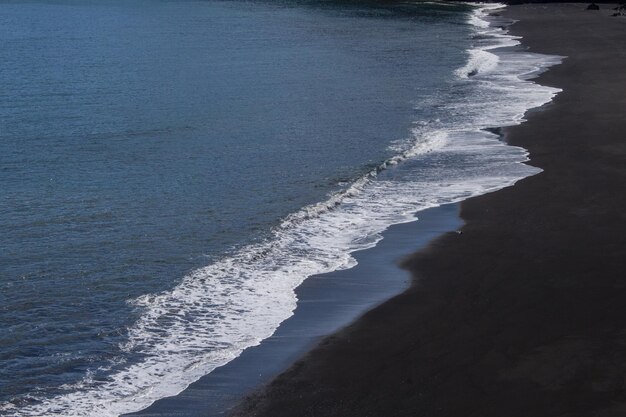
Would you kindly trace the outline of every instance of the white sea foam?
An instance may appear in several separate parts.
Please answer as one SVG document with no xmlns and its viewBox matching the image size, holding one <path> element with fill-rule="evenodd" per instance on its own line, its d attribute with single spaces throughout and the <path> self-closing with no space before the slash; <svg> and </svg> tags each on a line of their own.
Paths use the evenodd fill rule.
<svg viewBox="0 0 626 417">
<path fill-rule="evenodd" d="M 202 376 L 237 357 L 244 349 L 258 344 L 273 333 L 282 322 L 293 314 L 297 301 L 294 290 L 309 276 L 355 266 L 353 252 L 374 246 L 381 238 L 381 233 L 391 225 L 414 220 L 417 211 L 503 188 L 540 171 L 523 163 L 528 156 L 524 149 L 505 145 L 496 135 L 482 130 L 489 127 L 519 124 L 527 110 L 547 102 L 559 91 L 526 81 L 528 77 L 560 61 L 559 57 L 509 51 L 495 51 L 499 47 L 514 45 L 517 41 L 502 30 L 490 27 L 486 15 L 499 5 L 487 5 L 478 8 L 469 20 L 483 39 L 469 53 L 468 63 L 459 74 L 459 88 L 467 88 L 473 95 L 445 102 L 445 110 L 453 123 L 438 120 L 417 124 L 410 138 L 399 146 L 401 152 L 326 201 L 306 207 L 284 219 L 267 242 L 246 247 L 234 255 L 191 273 L 169 292 L 145 295 L 131 302 L 142 312 L 139 320 L 129 330 L 128 341 L 119 349 L 139 359 L 126 366 L 122 363 L 112 364 L 105 377 L 88 376 L 77 385 L 64 387 L 66 393 L 53 398 L 35 399 L 26 406 L 0 405 L 0 414 L 8 416 L 115 416 L 145 408 L 160 398 L 177 394 Z M 470 79 L 465 76 L 475 68 L 477 72 Z M 392 167 L 395 175 L 387 175 Z"/>
<path fill-rule="evenodd" d="M 469 51 L 470 56 L 467 64 L 463 67 L 457 70 L 457 75 L 464 77 L 474 76 L 479 73 L 483 74 L 493 70 L 498 66 L 499 58 L 497 55 L 482 49 L 474 49 Z"/>
</svg>

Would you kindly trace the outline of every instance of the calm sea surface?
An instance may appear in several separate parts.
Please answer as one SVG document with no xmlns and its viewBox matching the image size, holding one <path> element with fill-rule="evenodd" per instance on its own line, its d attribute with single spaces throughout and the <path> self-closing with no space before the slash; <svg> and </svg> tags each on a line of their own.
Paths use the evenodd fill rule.
<svg viewBox="0 0 626 417">
<path fill-rule="evenodd" d="M 115 415 L 144 407 L 159 397 L 171 395 L 270 334 L 294 307 L 293 288 L 309 275 L 351 266 L 350 252 L 376 244 L 378 233 L 392 223 L 406 221 L 414 211 L 502 186 L 531 173 L 517 163 L 525 158 L 522 150 L 505 147 L 483 133 L 486 100 L 494 94 L 458 75 L 474 45 L 484 41 L 469 22 L 470 6 L 432 4 L 381 6 L 332 2 L 104 1 L 2 2 L 0 17 L 0 415 Z M 471 154 L 449 145 L 463 135 L 491 150 Z"/>
</svg>

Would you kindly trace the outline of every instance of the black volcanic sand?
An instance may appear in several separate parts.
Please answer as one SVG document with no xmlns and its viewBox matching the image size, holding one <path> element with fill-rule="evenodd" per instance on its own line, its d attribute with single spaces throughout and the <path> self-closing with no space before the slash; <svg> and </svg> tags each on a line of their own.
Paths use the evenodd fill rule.
<svg viewBox="0 0 626 417">
<path fill-rule="evenodd" d="M 410 284 L 410 274 L 398 267 L 399 261 L 407 255 L 407 247 L 426 247 L 430 241 L 446 232 L 457 230 L 463 224 L 458 217 L 459 205 L 453 203 L 425 210 L 416 214 L 420 221 L 392 226 L 382 233 L 383 240 L 375 247 L 355 252 L 352 255 L 358 263 L 354 268 L 311 276 L 296 289 L 298 304 L 293 316 L 283 322 L 272 336 L 262 341 L 260 345 L 246 349 L 240 356 L 205 376 L 176 396 L 161 399 L 142 411 L 124 415 L 136 417 L 211 417 L 222 416 L 247 393 L 270 380 L 327 336 L 353 321 L 367 310 L 404 291 Z"/>
<path fill-rule="evenodd" d="M 528 123 L 505 130 L 507 142 L 530 149 L 531 162 L 545 171 L 498 192 L 467 200 L 462 204 L 463 234 L 448 233 L 414 256 L 405 264 L 416 276 L 412 288 L 371 311 L 344 330 L 328 338 L 262 390 L 244 400 L 233 415 L 279 417 L 334 416 L 515 417 L 626 416 L 626 17 L 609 17 L 611 5 L 601 5 L 602 11 L 584 11 L 580 3 L 512 6 L 504 14 L 520 21 L 511 28 L 532 51 L 569 56 L 563 63 L 543 74 L 537 82 L 565 89 L 551 104 L 528 115 Z"/>
</svg>

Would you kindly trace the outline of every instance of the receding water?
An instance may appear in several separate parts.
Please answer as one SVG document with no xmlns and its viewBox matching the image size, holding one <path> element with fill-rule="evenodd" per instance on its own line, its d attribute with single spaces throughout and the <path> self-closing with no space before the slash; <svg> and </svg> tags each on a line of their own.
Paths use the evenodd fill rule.
<svg viewBox="0 0 626 417">
<path fill-rule="evenodd" d="M 536 171 L 518 163 L 526 159 L 523 150 L 505 146 L 481 128 L 518 122 L 525 109 L 546 102 L 555 91 L 521 81 L 517 75 L 541 68 L 544 61 L 536 56 L 508 53 L 498 59 L 485 50 L 467 52 L 477 45 L 497 45 L 501 38 L 475 37 L 478 26 L 470 24 L 471 6 L 436 4 L 385 6 L 334 2 L 104 1 L 2 2 L 0 29 L 0 413 L 10 415 L 114 415 L 143 408 L 156 399 L 179 392 L 186 385 L 271 334 L 296 306 L 293 289 L 309 275 L 353 266 L 350 252 L 375 245 L 381 231 L 391 224 L 410 220 L 415 211 L 508 185 Z M 469 58 L 485 60 L 466 71 Z M 497 103 L 508 103 L 520 101 L 504 111 Z M 464 76 L 475 69 L 476 81 Z"/>
</svg>

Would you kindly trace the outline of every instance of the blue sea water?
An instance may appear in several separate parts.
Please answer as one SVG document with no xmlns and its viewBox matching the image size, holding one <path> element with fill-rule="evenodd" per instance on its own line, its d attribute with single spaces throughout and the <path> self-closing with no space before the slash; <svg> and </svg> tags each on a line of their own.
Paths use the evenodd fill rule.
<svg viewBox="0 0 626 417">
<path fill-rule="evenodd" d="M 95 0 L 91 1 L 4 1 L 0 19 L 0 415 L 112 416 L 144 408 L 160 398 L 178 393 L 190 383 L 272 334 L 296 307 L 295 289 L 307 276 L 354 266 L 352 252 L 374 246 L 389 225 L 413 220 L 417 211 L 507 186 L 538 171 L 523 164 L 527 157 L 523 149 L 506 146 L 484 128 L 521 122 L 524 111 L 547 101 L 557 92 L 526 81 L 527 76 L 556 61 L 545 57 L 506 49 L 496 53 L 492 49 L 517 43 L 500 29 L 489 28 L 474 6 L 434 3 L 387 5 L 344 2 Z"/>
</svg>

